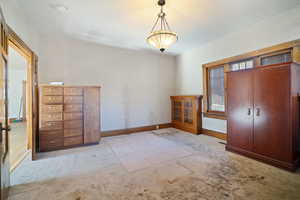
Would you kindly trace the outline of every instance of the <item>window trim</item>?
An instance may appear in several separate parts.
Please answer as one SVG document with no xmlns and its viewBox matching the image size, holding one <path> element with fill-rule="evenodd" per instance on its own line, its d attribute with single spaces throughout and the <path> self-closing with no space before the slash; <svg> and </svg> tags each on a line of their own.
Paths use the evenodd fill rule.
<svg viewBox="0 0 300 200">
<path fill-rule="evenodd" d="M 226 114 L 227 100 L 226 96 L 227 86 L 227 74 L 230 70 L 230 64 L 233 63 L 250 59 L 254 59 L 254 64 L 253 68 L 260 67 L 261 63 L 261 58 L 269 56 L 276 55 L 287 52 L 291 52 L 292 62 L 300 63 L 300 39 L 276 45 L 258 50 L 243 54 L 219 60 L 202 65 L 203 87 L 203 113 L 204 117 L 219 119 L 225 120 L 227 119 Z M 224 85 L 225 89 L 224 93 L 225 97 L 225 112 L 213 111 L 209 111 L 208 106 L 209 99 L 208 84 L 208 73 L 209 69 L 216 67 L 221 67 L 219 66 L 224 66 Z"/>
<path fill-rule="evenodd" d="M 204 116 L 206 117 L 220 119 L 226 119 L 226 72 L 228 71 L 229 67 L 228 63 L 224 65 L 220 65 L 208 67 L 205 67 L 203 64 L 203 88 L 204 96 L 203 100 Z M 209 110 L 209 97 L 210 93 L 209 88 L 209 70 L 211 70 L 214 68 L 219 68 L 222 67 L 224 68 L 224 98 L 225 98 L 224 102 L 225 110 L 224 112 L 218 111 Z"/>
<path fill-rule="evenodd" d="M 263 59 L 268 57 L 277 56 L 283 54 L 288 53 L 292 54 L 291 55 L 293 61 L 293 49 L 287 49 L 279 51 L 278 51 L 267 54 L 262 55 L 258 56 L 259 64 L 258 68 L 259 66 L 263 67 L 267 65 L 262 65 L 262 61 Z"/>
<path fill-rule="evenodd" d="M 256 67 L 254 66 L 257 66 L 255 57 L 251 57 L 247 59 L 245 59 L 234 61 L 229 63 L 229 67 L 228 71 L 234 71 L 234 70 L 232 70 L 231 68 L 233 64 L 235 64 L 249 61 L 253 61 L 253 67 L 251 68 L 246 68 L 241 70 L 246 70 L 251 69 Z M 235 71 L 240 71 L 241 69 L 237 70 L 235 70 Z"/>
</svg>

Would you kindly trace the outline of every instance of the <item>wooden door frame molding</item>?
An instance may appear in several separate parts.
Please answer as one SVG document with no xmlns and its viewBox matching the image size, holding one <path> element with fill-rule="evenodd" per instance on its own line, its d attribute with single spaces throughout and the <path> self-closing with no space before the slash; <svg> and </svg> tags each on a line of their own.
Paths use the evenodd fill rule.
<svg viewBox="0 0 300 200">
<path fill-rule="evenodd" d="M 36 108 L 37 102 L 37 89 L 38 85 L 37 78 L 37 65 L 38 57 L 20 37 L 14 32 L 12 28 L 7 25 L 8 35 L 8 46 L 11 47 L 23 56 L 25 57 L 28 63 L 27 68 L 27 82 L 28 82 L 26 94 L 28 115 L 27 113 L 27 133 L 28 143 L 27 148 L 32 151 L 32 159 L 35 160 L 35 146 L 37 126 L 37 122 L 38 112 Z"/>
</svg>

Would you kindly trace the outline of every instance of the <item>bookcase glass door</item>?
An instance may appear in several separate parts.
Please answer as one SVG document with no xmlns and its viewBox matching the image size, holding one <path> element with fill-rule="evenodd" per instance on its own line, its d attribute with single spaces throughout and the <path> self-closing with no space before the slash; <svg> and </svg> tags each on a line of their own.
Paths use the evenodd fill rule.
<svg viewBox="0 0 300 200">
<path fill-rule="evenodd" d="M 182 101 L 178 100 L 174 100 L 173 103 L 173 109 L 174 107 L 173 112 L 174 112 L 173 115 L 173 120 L 175 121 L 182 122 Z"/>
<path fill-rule="evenodd" d="M 193 103 L 191 99 L 185 99 L 184 102 L 184 123 L 191 124 L 192 126 L 193 122 Z"/>
</svg>

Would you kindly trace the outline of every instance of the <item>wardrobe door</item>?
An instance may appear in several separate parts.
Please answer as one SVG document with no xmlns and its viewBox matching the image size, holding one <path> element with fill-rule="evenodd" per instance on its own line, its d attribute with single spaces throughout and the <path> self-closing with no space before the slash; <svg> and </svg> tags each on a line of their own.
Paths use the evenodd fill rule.
<svg viewBox="0 0 300 200">
<path fill-rule="evenodd" d="M 256 70 L 254 77 L 254 116 L 254 152 L 270 157 L 274 159 L 288 162 L 291 161 L 291 133 L 289 125 L 290 117 L 290 66 L 282 66 L 280 67 L 273 67 Z"/>
<path fill-rule="evenodd" d="M 249 71 L 231 72 L 227 74 L 227 123 L 228 129 L 227 144 L 229 147 L 233 147 L 249 151 L 252 151 L 253 139 L 253 70 Z"/>
<path fill-rule="evenodd" d="M 84 144 L 94 143 L 98 143 L 100 139 L 100 88 L 94 87 L 86 87 L 88 88 L 84 88 Z"/>
</svg>

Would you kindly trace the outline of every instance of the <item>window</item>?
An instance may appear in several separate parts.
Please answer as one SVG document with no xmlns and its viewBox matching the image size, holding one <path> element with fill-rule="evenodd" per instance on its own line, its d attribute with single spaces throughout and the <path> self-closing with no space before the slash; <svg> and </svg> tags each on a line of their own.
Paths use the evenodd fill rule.
<svg viewBox="0 0 300 200">
<path fill-rule="evenodd" d="M 208 94 L 209 94 L 208 99 L 208 110 L 210 111 L 225 112 L 225 97 L 224 78 L 224 66 L 220 66 L 222 67 L 217 67 L 209 69 L 208 71 L 209 75 L 208 88 L 209 89 Z"/>
<path fill-rule="evenodd" d="M 251 60 L 241 61 L 233 63 L 230 66 L 230 71 L 236 71 L 241 70 L 250 69 L 254 67 L 254 62 L 252 58 Z"/>
<path fill-rule="evenodd" d="M 284 53 L 276 55 L 275 55 L 264 57 L 261 58 L 261 64 L 262 66 L 276 64 L 288 62 L 291 62 L 292 61 L 292 57 L 290 52 L 286 52 L 288 53 Z"/>
</svg>

